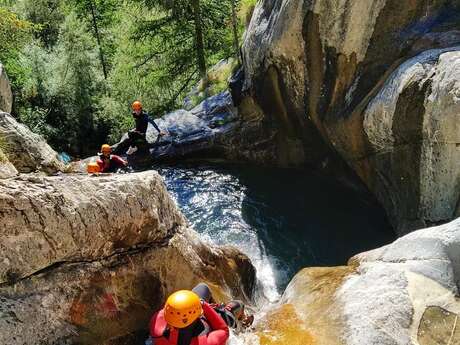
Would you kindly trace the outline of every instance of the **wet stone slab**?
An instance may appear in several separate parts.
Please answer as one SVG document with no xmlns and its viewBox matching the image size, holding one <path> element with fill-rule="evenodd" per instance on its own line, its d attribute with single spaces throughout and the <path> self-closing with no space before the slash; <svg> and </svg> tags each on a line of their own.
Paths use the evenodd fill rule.
<svg viewBox="0 0 460 345">
<path fill-rule="evenodd" d="M 425 311 L 421 320 L 418 331 L 418 341 L 420 345 L 460 345 L 460 324 L 459 315 L 450 312 L 440 307 L 428 307 Z"/>
</svg>

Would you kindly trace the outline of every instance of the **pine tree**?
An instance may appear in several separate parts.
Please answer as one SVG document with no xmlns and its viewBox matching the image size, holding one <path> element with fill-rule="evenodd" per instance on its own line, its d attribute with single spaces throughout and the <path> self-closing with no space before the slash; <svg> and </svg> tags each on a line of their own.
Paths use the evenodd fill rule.
<svg viewBox="0 0 460 345">
<path fill-rule="evenodd" d="M 90 25 L 90 29 L 97 43 L 101 68 L 105 79 L 107 79 L 110 67 L 108 55 L 113 55 L 114 49 L 111 42 L 110 43 L 109 33 L 107 33 L 116 22 L 115 14 L 119 6 L 118 1 L 112 0 L 73 0 L 69 2 L 72 6 L 72 10 L 76 11 L 80 18 L 85 19 Z"/>
</svg>

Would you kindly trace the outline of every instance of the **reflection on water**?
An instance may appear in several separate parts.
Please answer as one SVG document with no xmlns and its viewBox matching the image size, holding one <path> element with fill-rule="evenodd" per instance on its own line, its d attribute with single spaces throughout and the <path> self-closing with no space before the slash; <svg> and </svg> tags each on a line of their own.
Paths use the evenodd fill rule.
<svg viewBox="0 0 460 345">
<path fill-rule="evenodd" d="M 298 270 L 306 266 L 328 266 L 343 265 L 354 254 L 387 244 L 394 239 L 381 209 L 361 199 L 353 191 L 328 180 L 304 171 L 283 169 L 274 169 L 234 166 L 225 168 L 208 166 L 199 168 L 181 167 L 161 167 L 158 172 L 164 176 L 168 188 L 176 199 L 183 213 L 204 239 L 213 243 L 235 245 L 248 255 L 255 265 L 266 296 L 272 301 L 276 300 L 289 281 Z"/>
</svg>

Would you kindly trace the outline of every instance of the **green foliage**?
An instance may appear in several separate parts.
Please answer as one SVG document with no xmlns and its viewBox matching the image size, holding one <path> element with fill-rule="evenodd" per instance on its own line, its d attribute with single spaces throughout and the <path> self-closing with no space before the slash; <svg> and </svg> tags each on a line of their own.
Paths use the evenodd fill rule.
<svg viewBox="0 0 460 345">
<path fill-rule="evenodd" d="M 52 47 L 58 40 L 60 26 L 65 21 L 65 15 L 62 10 L 62 0 L 19 0 L 14 7 L 15 10 L 23 16 L 27 20 L 36 24 L 37 29 L 34 33 L 36 38 L 46 47 Z"/>
<path fill-rule="evenodd" d="M 78 14 L 79 18 L 89 23 L 89 29 L 97 42 L 99 50 L 99 56 L 102 66 L 105 70 L 105 75 L 113 63 L 112 58 L 116 49 L 116 43 L 112 32 L 115 26 L 119 24 L 118 20 L 117 12 L 121 5 L 119 1 L 115 0 L 72 0 L 67 2 L 73 10 Z"/>
<path fill-rule="evenodd" d="M 240 30 L 244 32 L 244 28 L 248 25 L 253 13 L 256 4 L 258 0 L 240 0 L 238 14 L 240 26 Z"/>
<path fill-rule="evenodd" d="M 178 0 L 169 2 L 146 0 L 152 15 L 137 22 L 132 36 L 141 42 L 143 49 L 137 51 L 137 56 L 132 57 L 138 61 L 137 65 L 147 72 L 155 74 L 157 83 L 162 87 L 169 99 L 154 109 L 160 113 L 179 105 L 181 99 L 192 85 L 199 80 L 197 61 L 194 17 L 191 2 L 187 0 Z M 231 19 L 231 0 L 200 0 L 201 20 L 204 37 L 204 49 L 207 66 L 212 65 L 221 59 L 232 55 L 232 39 L 230 27 Z"/>
<path fill-rule="evenodd" d="M 238 66 L 237 60 L 233 58 L 230 58 L 226 60 L 222 60 L 216 65 L 208 72 L 208 77 L 206 83 L 201 80 L 198 84 L 186 97 L 190 100 L 188 108 L 192 108 L 202 102 L 206 98 L 220 93 L 228 89 L 228 80 L 235 71 Z"/>
<path fill-rule="evenodd" d="M 232 29 L 232 1 L 238 5 L 238 35 L 242 35 L 245 27 L 247 13 L 251 11 L 256 0 L 24 0 L 0 0 L 6 6 L 0 9 L 0 59 L 5 65 L 13 85 L 15 97 L 15 115 L 37 132 L 43 134 L 54 148 L 78 155 L 93 153 L 103 142 L 113 143 L 118 140 L 123 132 L 131 127 L 130 105 L 134 99 L 140 99 L 150 113 L 158 116 L 182 105 L 182 100 L 192 87 L 199 82 L 202 69 L 197 56 L 203 56 L 206 66 L 212 66 L 219 61 L 235 55 L 234 39 Z M 210 68 L 206 80 L 201 82 L 202 89 L 191 96 L 197 103 L 204 97 L 225 90 L 228 78 L 236 64 L 218 70 Z M 202 50 L 197 45 L 200 36 L 198 31 L 202 31 Z"/>
<path fill-rule="evenodd" d="M 98 135 L 107 136 L 105 123 L 97 123 L 93 115 L 98 104 L 97 96 L 102 92 L 103 86 L 101 82 L 102 78 L 97 63 L 97 53 L 93 39 L 85 30 L 85 26 L 74 14 L 70 13 L 62 25 L 59 38 L 53 50 L 48 51 L 36 43 L 28 47 L 24 62 L 30 72 L 29 80 L 24 85 L 23 94 L 27 102 L 20 114 L 22 120 L 34 130 L 44 135 L 55 148 L 79 154 L 86 152 L 94 146 L 91 142 L 97 141 Z"/>
<path fill-rule="evenodd" d="M 25 72 L 19 61 L 22 49 L 32 38 L 32 34 L 36 27 L 30 22 L 20 19 L 17 15 L 6 8 L 0 6 L 0 62 L 4 64 L 9 74 L 13 89 L 22 84 L 25 78 Z"/>
</svg>

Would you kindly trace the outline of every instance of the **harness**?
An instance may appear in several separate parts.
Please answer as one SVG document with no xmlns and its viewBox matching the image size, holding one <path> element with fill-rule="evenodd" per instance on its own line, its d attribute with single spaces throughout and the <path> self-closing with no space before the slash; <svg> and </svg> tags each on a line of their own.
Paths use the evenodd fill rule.
<svg viewBox="0 0 460 345">
<path fill-rule="evenodd" d="M 157 316 L 157 320 L 158 324 L 156 328 L 156 333 L 152 338 L 154 344 L 156 344 L 156 339 L 158 339 L 158 342 L 162 339 L 169 342 L 171 335 L 171 331 L 168 326 L 162 314 Z M 211 332 L 211 328 L 207 321 L 202 317 L 199 319 L 201 328 L 199 334 L 193 334 L 191 340 L 196 339 L 197 341 L 197 345 L 207 345 L 207 335 Z"/>
</svg>

